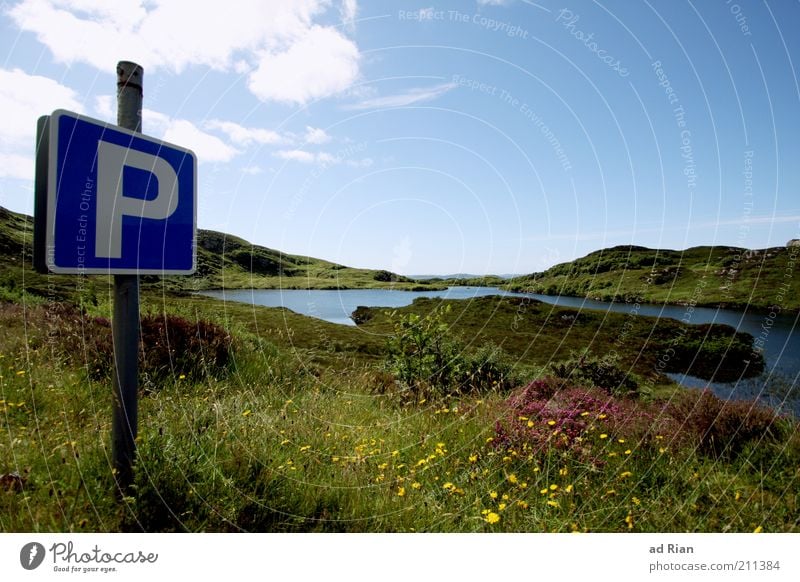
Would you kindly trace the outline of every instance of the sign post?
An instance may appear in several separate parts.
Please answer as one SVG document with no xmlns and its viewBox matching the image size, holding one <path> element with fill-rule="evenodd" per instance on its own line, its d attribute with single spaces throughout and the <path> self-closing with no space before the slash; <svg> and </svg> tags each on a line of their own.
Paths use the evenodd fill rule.
<svg viewBox="0 0 800 582">
<path fill-rule="evenodd" d="M 143 274 L 164 275 L 192 274 L 196 266 L 197 161 L 194 152 L 141 134 L 142 86 L 143 70 L 138 64 L 124 61 L 117 64 L 118 126 L 63 110 L 57 110 L 39 120 L 37 132 L 34 233 L 34 266 L 38 271 L 74 275 L 101 274 L 114 276 L 114 300 L 112 327 L 114 357 L 112 375 L 113 392 L 112 459 L 118 494 L 127 495 L 133 483 L 138 419 L 139 277 Z"/>
<path fill-rule="evenodd" d="M 135 459 L 138 424 L 138 381 L 139 315 L 139 274 L 116 274 L 114 278 L 114 301 L 112 323 L 113 351 L 114 355 L 113 380 L 112 458 L 119 494 L 127 494 L 134 480 L 133 467 Z M 138 133 L 142 131 L 141 116 L 143 97 L 143 69 L 135 63 L 122 61 L 117 64 L 117 125 Z M 117 176 L 118 181 L 122 181 L 122 176 Z"/>
</svg>

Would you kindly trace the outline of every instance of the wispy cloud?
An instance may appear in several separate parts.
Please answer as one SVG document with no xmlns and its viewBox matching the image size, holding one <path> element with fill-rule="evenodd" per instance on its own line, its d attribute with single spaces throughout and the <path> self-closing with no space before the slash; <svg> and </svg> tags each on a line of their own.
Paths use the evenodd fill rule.
<svg viewBox="0 0 800 582">
<path fill-rule="evenodd" d="M 378 109 L 396 107 L 401 107 L 433 100 L 445 94 L 457 86 L 455 83 L 445 83 L 428 87 L 419 87 L 410 89 L 404 92 L 365 99 L 359 102 L 346 105 L 345 108 L 351 110 Z"/>
<path fill-rule="evenodd" d="M 246 127 L 233 122 L 214 119 L 203 124 L 206 129 L 220 131 L 226 135 L 235 144 L 239 146 L 247 146 L 253 144 L 275 144 L 284 141 L 283 137 L 274 131 L 260 128 Z"/>
</svg>

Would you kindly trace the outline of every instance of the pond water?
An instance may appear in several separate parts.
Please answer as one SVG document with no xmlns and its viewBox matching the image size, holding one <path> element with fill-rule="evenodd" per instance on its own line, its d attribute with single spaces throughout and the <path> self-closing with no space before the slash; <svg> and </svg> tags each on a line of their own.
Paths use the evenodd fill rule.
<svg viewBox="0 0 800 582">
<path fill-rule="evenodd" d="M 268 307 L 285 307 L 295 312 L 342 325 L 355 325 L 349 315 L 359 306 L 396 308 L 409 305 L 418 297 L 436 297 L 461 300 L 493 295 L 531 297 L 549 304 L 574 308 L 637 314 L 642 316 L 665 317 L 697 324 L 710 323 L 727 324 L 740 331 L 748 332 L 760 341 L 766 363 L 765 373 L 757 378 L 731 383 L 709 383 L 698 378 L 676 374 L 670 375 L 674 380 L 691 387 L 711 386 L 715 393 L 724 398 L 760 398 L 772 404 L 800 413 L 800 396 L 797 384 L 800 377 L 800 315 L 786 315 L 778 313 L 759 313 L 724 309 L 659 305 L 602 302 L 580 298 L 506 292 L 496 287 L 450 287 L 442 291 L 422 291 L 418 292 L 383 289 L 351 290 L 218 290 L 203 292 L 206 296 Z M 773 393 L 765 393 L 763 389 L 767 379 Z"/>
</svg>

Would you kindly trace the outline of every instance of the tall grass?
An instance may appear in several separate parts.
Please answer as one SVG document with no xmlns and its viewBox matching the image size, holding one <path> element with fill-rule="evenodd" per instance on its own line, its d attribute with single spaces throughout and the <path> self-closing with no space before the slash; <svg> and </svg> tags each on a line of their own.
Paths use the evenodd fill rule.
<svg viewBox="0 0 800 582">
<path fill-rule="evenodd" d="M 768 432 L 748 431 L 732 450 L 704 446 L 706 416 L 689 421 L 684 403 L 642 402 L 583 387 L 562 386 L 550 392 L 497 391 L 434 397 L 422 394 L 411 402 L 375 392 L 375 366 L 368 359 L 328 367 L 308 367 L 297 354 L 253 332 L 246 320 L 236 322 L 230 364 L 223 373 L 198 377 L 167 375 L 159 388 L 141 395 L 136 485 L 130 497 L 115 500 L 108 448 L 111 399 L 106 379 L 95 380 L 77 358 L 66 358 L 55 336 L 35 324 L 38 308 L 1 304 L 0 315 L 0 475 L 16 474 L 23 487 L 0 490 L 0 528 L 4 531 L 518 531 L 541 532 L 598 531 L 798 531 L 800 444 L 796 422 L 771 415 Z M 581 438 L 580 446 L 565 447 L 546 437 L 573 402 L 578 407 L 575 417 L 592 419 L 570 438 Z M 724 430 L 755 415 L 743 405 L 714 430 Z M 497 424 L 521 423 L 518 438 L 505 440 Z M 643 428 L 639 420 L 649 415 L 664 422 Z M 542 404 L 519 412 L 520 400 Z M 569 392 L 593 397 L 565 399 Z"/>
</svg>

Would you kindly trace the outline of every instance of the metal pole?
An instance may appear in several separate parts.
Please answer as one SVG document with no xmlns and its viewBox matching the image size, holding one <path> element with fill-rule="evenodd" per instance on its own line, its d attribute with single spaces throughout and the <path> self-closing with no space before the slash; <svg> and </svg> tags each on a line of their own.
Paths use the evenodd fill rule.
<svg viewBox="0 0 800 582">
<path fill-rule="evenodd" d="M 114 356 L 112 444 L 112 455 L 119 495 L 129 494 L 134 478 L 133 466 L 135 461 L 138 418 L 138 358 L 139 336 L 139 275 L 114 275 L 114 307 L 112 325 Z M 117 64 L 117 125 L 141 133 L 141 115 L 143 95 L 143 69 L 135 63 L 122 61 Z"/>
</svg>

